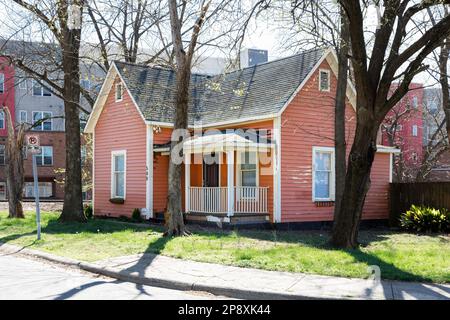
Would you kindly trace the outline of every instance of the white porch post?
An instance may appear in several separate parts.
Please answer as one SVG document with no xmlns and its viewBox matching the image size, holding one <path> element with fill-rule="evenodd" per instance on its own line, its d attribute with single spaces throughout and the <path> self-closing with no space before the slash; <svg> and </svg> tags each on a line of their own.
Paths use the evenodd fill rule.
<svg viewBox="0 0 450 320">
<path fill-rule="evenodd" d="M 189 212 L 190 210 L 190 164 L 191 154 L 185 154 L 184 156 L 185 170 L 185 212 Z"/>
<path fill-rule="evenodd" d="M 227 162 L 227 197 L 228 201 L 227 206 L 227 215 L 231 217 L 234 213 L 234 194 L 235 196 L 234 189 L 234 151 L 227 151 L 226 154 L 227 154 L 226 158 Z"/>
</svg>

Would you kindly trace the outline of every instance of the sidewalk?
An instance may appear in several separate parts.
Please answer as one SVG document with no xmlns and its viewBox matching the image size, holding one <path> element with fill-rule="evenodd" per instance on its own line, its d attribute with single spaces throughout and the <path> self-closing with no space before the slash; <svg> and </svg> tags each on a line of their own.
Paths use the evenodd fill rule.
<svg viewBox="0 0 450 320">
<path fill-rule="evenodd" d="M 244 299 L 386 299 L 390 300 L 415 299 L 429 299 L 450 300 L 450 285 L 413 283 L 414 282 L 381 281 L 301 274 L 297 273 L 266 271 L 262 270 L 196 262 L 150 254 L 144 254 L 114 258 L 90 264 L 59 257 L 33 250 L 23 249 L 13 246 L 0 244 L 0 252 L 10 254 L 19 254 L 30 255 L 107 276 L 144 285 L 158 286 L 173 289 L 203 291 L 225 296 Z"/>
</svg>

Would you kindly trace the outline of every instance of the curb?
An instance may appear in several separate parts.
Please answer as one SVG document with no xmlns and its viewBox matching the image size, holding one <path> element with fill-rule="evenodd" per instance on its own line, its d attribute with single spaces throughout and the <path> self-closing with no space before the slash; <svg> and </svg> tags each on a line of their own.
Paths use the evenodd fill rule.
<svg viewBox="0 0 450 320">
<path fill-rule="evenodd" d="M 119 271 L 109 268 L 100 266 L 90 263 L 83 262 L 69 258 L 62 257 L 36 250 L 26 248 L 14 245 L 7 244 L 0 242 L 0 251 L 6 255 L 22 255 L 42 259 L 53 263 L 76 268 L 85 271 L 95 274 L 101 275 L 120 280 L 138 284 L 183 291 L 201 291 L 210 293 L 216 295 L 239 299 L 258 300 L 268 299 L 273 300 L 318 300 L 341 299 L 352 299 L 348 297 L 322 297 L 283 293 L 271 291 L 252 291 L 229 287 L 215 286 L 157 278 L 158 277 L 143 277 Z"/>
</svg>

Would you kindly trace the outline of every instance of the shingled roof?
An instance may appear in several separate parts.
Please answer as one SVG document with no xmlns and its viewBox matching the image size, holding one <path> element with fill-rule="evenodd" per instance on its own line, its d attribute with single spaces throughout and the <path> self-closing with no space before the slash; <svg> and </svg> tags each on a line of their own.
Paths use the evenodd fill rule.
<svg viewBox="0 0 450 320">
<path fill-rule="evenodd" d="M 189 124 L 201 121 L 203 125 L 225 121 L 231 121 L 245 118 L 269 115 L 279 112 L 299 86 L 325 53 L 325 49 L 313 49 L 285 58 L 227 73 L 213 77 L 199 74 L 192 75 L 190 88 L 191 92 L 189 104 Z M 172 123 L 174 112 L 175 73 L 171 70 L 158 67 L 150 67 L 116 61 L 115 65 L 146 120 L 159 122 Z"/>
</svg>

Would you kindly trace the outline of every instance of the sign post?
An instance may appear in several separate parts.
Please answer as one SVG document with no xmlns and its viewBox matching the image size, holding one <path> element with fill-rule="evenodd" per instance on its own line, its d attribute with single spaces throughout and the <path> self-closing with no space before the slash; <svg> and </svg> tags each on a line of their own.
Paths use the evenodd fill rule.
<svg viewBox="0 0 450 320">
<path fill-rule="evenodd" d="M 41 239 L 40 207 L 39 200 L 39 189 L 38 185 L 37 166 L 37 159 L 36 155 L 41 153 L 39 137 L 34 135 L 26 136 L 27 147 L 27 151 L 31 153 L 33 158 L 32 161 L 32 165 L 34 185 L 34 192 L 36 208 L 36 213 L 37 235 L 37 240 Z"/>
</svg>

